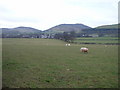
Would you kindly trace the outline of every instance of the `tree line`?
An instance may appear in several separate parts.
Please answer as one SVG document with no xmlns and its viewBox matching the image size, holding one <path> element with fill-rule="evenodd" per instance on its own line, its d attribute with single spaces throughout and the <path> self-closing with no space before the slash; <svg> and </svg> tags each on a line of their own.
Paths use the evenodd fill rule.
<svg viewBox="0 0 120 90">
<path fill-rule="evenodd" d="M 5 38 L 44 38 L 57 39 L 62 40 L 68 42 L 73 42 L 74 39 L 76 35 L 77 34 L 73 31 L 69 32 L 68 32 L 53 34 L 39 33 L 23 33 L 25 34 L 16 32 L 8 33 L 2 33 L 2 36 L 0 37 Z"/>
<path fill-rule="evenodd" d="M 75 40 L 76 34 L 74 31 L 70 31 L 72 32 L 67 32 L 55 34 L 54 38 L 57 39 L 62 40 L 68 42 L 73 42 L 74 38 Z"/>
</svg>

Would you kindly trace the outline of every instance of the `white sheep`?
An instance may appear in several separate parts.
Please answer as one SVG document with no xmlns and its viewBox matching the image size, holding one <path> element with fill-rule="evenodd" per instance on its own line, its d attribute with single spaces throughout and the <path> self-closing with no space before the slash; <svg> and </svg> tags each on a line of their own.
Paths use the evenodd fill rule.
<svg viewBox="0 0 120 90">
<path fill-rule="evenodd" d="M 67 46 L 72 46 L 69 44 L 64 44 Z"/>
<path fill-rule="evenodd" d="M 67 45 L 70 46 L 70 44 Z"/>
<path fill-rule="evenodd" d="M 83 46 L 80 50 L 80 51 L 85 53 L 86 51 L 88 54 L 88 48 L 84 47 Z"/>
</svg>

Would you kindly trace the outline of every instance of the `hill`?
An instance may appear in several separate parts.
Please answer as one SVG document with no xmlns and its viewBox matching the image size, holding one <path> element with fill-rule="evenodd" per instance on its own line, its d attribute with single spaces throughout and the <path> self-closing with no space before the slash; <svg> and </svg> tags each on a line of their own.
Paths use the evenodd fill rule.
<svg viewBox="0 0 120 90">
<path fill-rule="evenodd" d="M 18 27 L 14 28 L 2 28 L 2 32 L 4 33 L 5 32 L 11 32 L 12 31 L 22 33 L 33 33 L 42 32 L 40 30 L 29 27 Z"/>
<path fill-rule="evenodd" d="M 117 29 L 119 25 L 120 28 L 120 24 L 113 24 L 111 25 L 104 25 L 96 27 L 98 29 Z"/>
<path fill-rule="evenodd" d="M 84 37 L 89 36 L 94 37 L 98 36 L 96 37 L 109 36 L 116 36 L 114 37 L 118 36 L 119 32 L 117 31 L 119 30 L 118 27 L 120 28 L 120 24 L 107 25 L 99 26 L 95 28 L 92 28 L 83 24 L 59 24 L 61 25 L 57 25 L 47 30 L 43 31 L 29 27 L 24 27 L 8 28 L 0 28 L 0 37 L 7 38 L 15 38 L 15 37 L 19 38 L 23 37 L 30 38 L 45 38 L 50 37 L 54 38 L 54 36 L 56 33 L 60 33 L 74 31 L 76 33 L 76 37 L 81 37 L 86 36 Z"/>
<path fill-rule="evenodd" d="M 81 24 L 61 24 L 56 26 L 55 26 L 49 29 L 44 31 L 46 33 L 60 33 L 67 32 L 74 31 L 78 33 L 79 31 L 80 33 L 82 29 L 91 29 L 91 27 Z"/>
<path fill-rule="evenodd" d="M 21 34 L 23 37 L 23 34 L 25 38 L 26 36 L 24 35 L 33 34 L 37 34 L 43 32 L 40 30 L 29 27 L 17 27 L 15 28 L 1 28 L 0 30 L 2 31 L 3 37 L 21 37 Z"/>
<path fill-rule="evenodd" d="M 120 26 L 120 24 L 114 24 L 112 25 L 105 25 L 94 28 L 90 29 L 83 30 L 84 34 L 91 36 L 100 36 L 98 37 L 107 36 L 116 36 L 114 37 L 118 36 L 119 32 L 118 33 Z"/>
</svg>

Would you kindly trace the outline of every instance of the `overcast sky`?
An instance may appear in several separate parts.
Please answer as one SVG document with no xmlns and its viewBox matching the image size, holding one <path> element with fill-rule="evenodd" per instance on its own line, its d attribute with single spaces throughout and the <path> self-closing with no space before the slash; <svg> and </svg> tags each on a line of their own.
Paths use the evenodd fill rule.
<svg viewBox="0 0 120 90">
<path fill-rule="evenodd" d="M 118 23 L 118 4 L 119 0 L 0 0 L 0 28 L 12 28 L 20 26 L 32 27 L 41 30 L 45 30 L 52 27 L 56 25 L 63 24 L 72 24 L 81 23 L 87 25 L 91 27 L 96 27 L 101 25 L 116 24 Z"/>
</svg>

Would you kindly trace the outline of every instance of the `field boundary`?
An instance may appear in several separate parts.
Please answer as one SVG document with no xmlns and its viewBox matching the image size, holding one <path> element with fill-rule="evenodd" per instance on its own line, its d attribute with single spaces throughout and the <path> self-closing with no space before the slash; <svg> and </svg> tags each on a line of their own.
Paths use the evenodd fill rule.
<svg viewBox="0 0 120 90">
<path fill-rule="evenodd" d="M 72 42 L 75 44 L 96 44 L 100 45 L 98 44 L 103 45 L 120 45 L 120 43 L 89 43 L 87 42 L 83 43 L 85 42 L 80 43 L 76 42 Z"/>
</svg>

